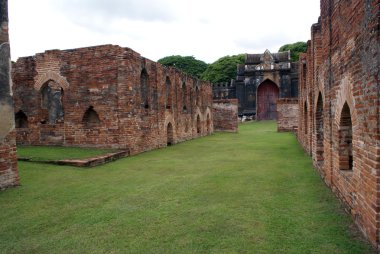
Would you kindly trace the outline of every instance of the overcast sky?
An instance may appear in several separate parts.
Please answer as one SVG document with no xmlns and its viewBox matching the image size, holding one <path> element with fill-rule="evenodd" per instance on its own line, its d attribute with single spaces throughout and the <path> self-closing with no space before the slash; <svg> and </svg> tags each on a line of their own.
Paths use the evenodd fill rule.
<svg viewBox="0 0 380 254">
<path fill-rule="evenodd" d="M 312 24 L 317 22 L 320 11 L 319 6 L 319 0 L 182 0 L 9 0 L 10 33 L 12 60 L 25 56 L 29 56 L 51 49 L 67 49 L 105 44 L 113 44 L 131 48 L 143 56 L 155 61 L 165 56 L 172 55 L 191 55 L 210 64 L 222 56 L 243 53 L 262 53 L 266 49 L 276 53 L 281 45 L 310 39 L 310 28 Z"/>
</svg>

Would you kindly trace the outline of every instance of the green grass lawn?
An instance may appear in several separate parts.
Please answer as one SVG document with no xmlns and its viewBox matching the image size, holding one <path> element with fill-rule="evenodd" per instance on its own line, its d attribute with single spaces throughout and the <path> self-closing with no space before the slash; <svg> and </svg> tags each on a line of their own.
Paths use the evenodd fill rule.
<svg viewBox="0 0 380 254">
<path fill-rule="evenodd" d="M 82 159 L 96 156 L 101 155 L 115 151 L 115 149 L 98 149 L 86 148 L 64 147 L 37 146 L 19 146 L 17 151 L 18 157 L 23 158 L 27 158 L 33 161 L 49 161 L 53 160 L 74 159 Z"/>
<path fill-rule="evenodd" d="M 342 253 L 372 253 L 371 247 L 360 239 L 352 226 L 352 220 L 343 212 L 337 199 L 323 183 L 312 167 L 310 158 L 304 154 L 293 135 L 288 133 L 276 133 L 275 122 L 241 124 L 239 134 L 221 133 L 132 157 L 94 168 L 87 169 L 25 162 L 19 163 L 22 186 L 0 193 L 0 252 L 5 253 L 299 253 L 319 253 L 323 254 Z"/>
</svg>

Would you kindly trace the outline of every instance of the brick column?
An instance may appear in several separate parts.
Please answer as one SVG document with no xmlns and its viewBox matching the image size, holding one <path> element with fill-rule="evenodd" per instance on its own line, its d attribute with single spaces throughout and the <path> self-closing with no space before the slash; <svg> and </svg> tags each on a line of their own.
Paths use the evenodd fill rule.
<svg viewBox="0 0 380 254">
<path fill-rule="evenodd" d="M 4 189 L 8 187 L 15 186 L 19 184 L 17 165 L 16 151 L 14 114 L 10 72 L 11 67 L 10 52 L 10 48 L 8 32 L 8 0 L 0 0 L 0 56 L 0 114 L 1 118 L 0 123 L 0 189 Z"/>
</svg>

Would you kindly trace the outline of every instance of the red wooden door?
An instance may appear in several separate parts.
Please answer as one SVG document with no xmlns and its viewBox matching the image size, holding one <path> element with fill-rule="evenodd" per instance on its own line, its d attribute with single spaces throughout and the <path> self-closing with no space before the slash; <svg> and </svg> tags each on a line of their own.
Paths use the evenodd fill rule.
<svg viewBox="0 0 380 254">
<path fill-rule="evenodd" d="M 257 120 L 273 120 L 277 118 L 277 107 L 276 107 L 278 96 L 279 98 L 279 89 L 276 84 L 269 80 L 265 80 L 258 88 L 257 93 Z"/>
</svg>

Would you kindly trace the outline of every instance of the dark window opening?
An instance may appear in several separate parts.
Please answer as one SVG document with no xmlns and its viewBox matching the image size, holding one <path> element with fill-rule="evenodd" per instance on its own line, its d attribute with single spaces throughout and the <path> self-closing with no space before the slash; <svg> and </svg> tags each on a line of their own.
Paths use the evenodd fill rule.
<svg viewBox="0 0 380 254">
<path fill-rule="evenodd" d="M 82 121 L 85 126 L 89 127 L 93 127 L 98 126 L 101 122 L 98 113 L 94 110 L 93 106 L 90 106 L 86 111 L 84 114 Z"/>
<path fill-rule="evenodd" d="M 174 138 L 173 127 L 171 123 L 168 123 L 167 128 L 167 146 L 170 146 L 174 144 Z"/>
<path fill-rule="evenodd" d="M 58 122 L 63 122 L 64 118 L 64 112 L 63 105 L 62 101 L 64 93 L 63 88 L 58 84 L 52 80 L 50 80 L 43 85 L 41 89 L 41 103 L 42 113 L 45 119 L 41 120 L 43 124 L 47 122 L 50 124 L 55 124 Z"/>
<path fill-rule="evenodd" d="M 305 135 L 308 134 L 308 109 L 307 104 L 305 101 L 304 108 L 304 133 Z"/>
<path fill-rule="evenodd" d="M 21 110 L 19 111 L 15 114 L 15 127 L 18 128 L 28 128 L 28 119 L 25 113 Z"/>
<path fill-rule="evenodd" d="M 141 103 L 144 108 L 147 109 L 149 108 L 149 77 L 147 73 L 146 69 L 143 69 L 141 73 L 140 79 L 141 99 Z"/>
<path fill-rule="evenodd" d="M 319 92 L 315 117 L 316 129 L 316 147 L 317 161 L 322 163 L 324 160 L 324 133 L 323 104 L 322 94 L 320 93 Z"/>
<path fill-rule="evenodd" d="M 197 133 L 200 134 L 201 132 L 201 122 L 199 114 L 197 117 Z"/>
<path fill-rule="evenodd" d="M 166 109 L 170 109 L 172 106 L 172 97 L 171 86 L 171 82 L 169 78 L 170 77 L 166 77 Z"/>
<path fill-rule="evenodd" d="M 341 170 L 352 170 L 353 168 L 354 160 L 353 156 L 352 139 L 352 127 L 351 112 L 349 107 L 347 103 L 345 103 L 343 107 L 340 120 L 339 133 L 339 165 Z"/>
</svg>

